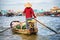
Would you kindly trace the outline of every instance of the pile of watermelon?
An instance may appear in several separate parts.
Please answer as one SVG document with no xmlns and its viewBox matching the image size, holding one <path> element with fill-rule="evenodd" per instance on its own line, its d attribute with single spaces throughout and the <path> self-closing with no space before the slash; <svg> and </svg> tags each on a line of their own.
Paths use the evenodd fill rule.
<svg viewBox="0 0 60 40">
<path fill-rule="evenodd" d="M 22 28 L 22 29 L 26 29 L 26 23 L 23 23 Z M 21 29 L 21 26 L 20 25 L 16 25 L 17 30 L 18 29 Z"/>
</svg>

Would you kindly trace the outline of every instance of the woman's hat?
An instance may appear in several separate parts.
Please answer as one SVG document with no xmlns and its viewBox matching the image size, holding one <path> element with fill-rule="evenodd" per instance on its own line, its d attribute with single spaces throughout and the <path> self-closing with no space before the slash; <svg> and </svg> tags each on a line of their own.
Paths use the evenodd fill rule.
<svg viewBox="0 0 60 40">
<path fill-rule="evenodd" d="M 25 7 L 32 7 L 32 6 L 29 2 L 25 4 Z"/>
</svg>

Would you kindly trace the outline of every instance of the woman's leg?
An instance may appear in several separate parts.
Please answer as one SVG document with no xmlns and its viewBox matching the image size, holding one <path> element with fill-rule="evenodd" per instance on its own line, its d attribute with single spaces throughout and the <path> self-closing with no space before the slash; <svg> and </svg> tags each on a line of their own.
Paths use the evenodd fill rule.
<svg viewBox="0 0 60 40">
<path fill-rule="evenodd" d="M 32 18 L 28 18 L 27 20 L 26 18 L 26 28 L 29 29 L 29 22 L 27 21 L 32 20 Z"/>
</svg>

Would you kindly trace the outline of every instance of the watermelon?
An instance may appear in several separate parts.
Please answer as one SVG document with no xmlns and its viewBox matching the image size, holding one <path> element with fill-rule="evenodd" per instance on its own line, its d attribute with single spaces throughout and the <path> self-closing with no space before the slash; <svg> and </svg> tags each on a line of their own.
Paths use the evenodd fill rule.
<svg viewBox="0 0 60 40">
<path fill-rule="evenodd" d="M 26 29 L 26 25 L 24 25 L 23 24 L 22 29 Z"/>
<path fill-rule="evenodd" d="M 17 29 L 21 29 L 21 26 L 19 25 L 16 26 Z"/>
</svg>

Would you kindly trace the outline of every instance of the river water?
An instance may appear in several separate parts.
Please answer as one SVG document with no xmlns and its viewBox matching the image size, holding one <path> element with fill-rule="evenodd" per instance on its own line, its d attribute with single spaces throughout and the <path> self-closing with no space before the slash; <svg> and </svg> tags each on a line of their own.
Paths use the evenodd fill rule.
<svg viewBox="0 0 60 40">
<path fill-rule="evenodd" d="M 18 34 L 13 34 L 10 28 L 9 30 L 8 30 L 2 33 L 0 33 L 0 40 L 60 40 L 60 34 L 56 34 L 50 30 L 43 26 L 37 22 L 38 33 L 35 35 L 24 35 L 20 34 L 16 35 Z M 36 19 L 40 21 L 46 25 L 54 30 L 59 33 L 60 31 L 60 17 L 56 17 L 44 16 L 40 16 L 39 18 L 39 15 Z M 11 17 L 1 16 L 0 19 L 0 31 L 3 29 L 10 27 L 10 23 L 13 21 L 17 21 L 24 22 L 25 21 L 25 17 L 23 16 L 15 16 Z M 59 29 L 59 30 L 58 31 L 58 29 Z"/>
</svg>

